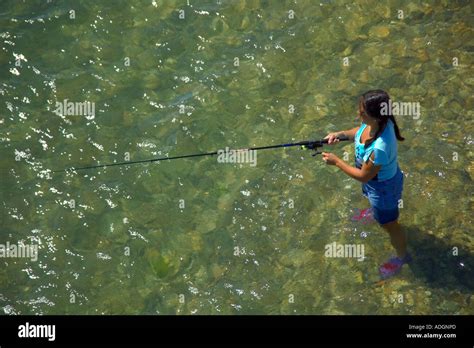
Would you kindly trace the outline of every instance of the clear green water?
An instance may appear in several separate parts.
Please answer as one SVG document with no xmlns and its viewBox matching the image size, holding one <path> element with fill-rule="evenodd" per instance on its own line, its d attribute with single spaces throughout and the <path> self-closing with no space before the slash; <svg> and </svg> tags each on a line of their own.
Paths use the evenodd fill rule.
<svg viewBox="0 0 474 348">
<path fill-rule="evenodd" d="M 0 243 L 21 241 L 40 244 L 39 259 L 0 259 L 0 306 L 6 314 L 365 314 L 474 314 L 473 159 L 473 9 L 470 1 L 407 2 L 351 1 L 150 1 L 3 1 L 0 5 L 0 103 L 1 228 Z M 416 261 L 393 280 L 379 285 L 377 267 L 393 252 L 382 228 L 350 221 L 352 209 L 368 207 L 358 183 L 299 149 L 258 152 L 258 166 L 218 164 L 215 159 L 194 159 L 58 175 L 47 178 L 42 171 L 81 165 L 122 161 L 127 151 L 133 160 L 251 145 L 264 145 L 322 137 L 330 131 L 355 127 L 358 95 L 374 87 L 385 88 L 395 100 L 421 102 L 422 114 L 418 121 L 406 116 L 397 118 L 406 141 L 399 146 L 399 163 L 407 175 L 401 217 Z M 325 258 L 324 246 L 332 242 L 365 244 L 366 260 Z M 53 112 L 56 100 L 96 102 L 96 118 L 77 116 L 60 117 Z M 332 149 L 339 155 L 353 152 L 351 144 L 342 144 Z M 25 58 L 17 68 L 14 54 Z M 295 10 L 295 19 L 288 18 L 288 10 Z M 349 57 L 349 67 L 343 66 L 343 57 Z M 246 253 L 234 256 L 236 246 Z M 452 247 L 459 248 L 459 256 L 453 256 Z M 185 19 L 179 19 L 179 10 L 184 9 Z M 404 11 L 404 19 L 397 18 L 398 10 Z M 458 67 L 452 64 L 453 56 L 459 59 Z M 74 198 L 75 209 L 66 203 Z"/>
</svg>

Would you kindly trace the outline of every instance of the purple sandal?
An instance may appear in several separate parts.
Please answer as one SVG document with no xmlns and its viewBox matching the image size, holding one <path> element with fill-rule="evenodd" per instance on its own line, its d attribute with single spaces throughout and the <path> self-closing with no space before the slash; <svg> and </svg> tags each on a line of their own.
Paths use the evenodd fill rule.
<svg viewBox="0 0 474 348">
<path fill-rule="evenodd" d="M 351 219 L 352 221 L 361 222 L 362 224 L 366 224 L 370 223 L 374 221 L 373 213 L 373 209 L 371 208 L 362 209 L 362 210 L 355 208 L 355 214 Z"/>
<path fill-rule="evenodd" d="M 380 266 L 379 271 L 382 279 L 386 279 L 391 277 L 397 274 L 401 271 L 403 265 L 412 261 L 411 255 L 407 253 L 405 257 L 402 260 L 398 257 L 393 257 L 389 259 L 389 261 Z"/>
</svg>

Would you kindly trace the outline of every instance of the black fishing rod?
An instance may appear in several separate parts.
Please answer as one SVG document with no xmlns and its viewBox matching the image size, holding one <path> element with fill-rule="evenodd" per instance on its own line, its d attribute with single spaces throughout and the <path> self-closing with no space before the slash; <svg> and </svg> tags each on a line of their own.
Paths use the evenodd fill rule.
<svg viewBox="0 0 474 348">
<path fill-rule="evenodd" d="M 54 173 L 71 171 L 95 169 L 110 167 L 136 164 L 143 163 L 148 163 L 169 160 L 173 160 L 187 158 L 209 156 L 217 155 L 220 151 L 216 151 L 212 152 L 194 154 L 169 157 L 165 157 L 133 161 L 113 163 L 100 165 L 96 165 L 80 167 L 74 167 L 66 169 L 52 171 Z M 303 148 L 316 151 L 312 156 L 315 156 L 320 153 L 316 149 L 328 143 L 328 139 L 321 139 L 323 140 L 309 141 L 303 141 L 295 143 L 291 143 L 274 145 L 269 146 L 253 147 L 244 149 L 232 150 L 235 151 L 247 151 L 271 149 L 280 148 L 299 146 Z M 346 136 L 340 136 L 336 138 L 342 141 L 346 141 L 350 139 Z"/>
</svg>

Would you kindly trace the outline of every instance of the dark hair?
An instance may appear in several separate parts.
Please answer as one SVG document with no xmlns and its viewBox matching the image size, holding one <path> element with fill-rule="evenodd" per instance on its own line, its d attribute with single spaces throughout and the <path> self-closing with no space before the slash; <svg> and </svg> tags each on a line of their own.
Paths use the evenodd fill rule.
<svg viewBox="0 0 474 348">
<path fill-rule="evenodd" d="M 367 115 L 377 120 L 378 125 L 378 129 L 374 136 L 365 142 L 365 147 L 369 146 L 372 143 L 380 136 L 389 120 L 393 121 L 395 133 L 397 140 L 402 141 L 406 138 L 402 137 L 398 126 L 394 117 L 391 113 L 386 115 L 381 113 L 383 106 L 385 102 L 385 109 L 387 109 L 390 99 L 389 94 L 382 90 L 371 90 L 364 93 L 360 98 L 359 102 L 363 107 Z"/>
</svg>

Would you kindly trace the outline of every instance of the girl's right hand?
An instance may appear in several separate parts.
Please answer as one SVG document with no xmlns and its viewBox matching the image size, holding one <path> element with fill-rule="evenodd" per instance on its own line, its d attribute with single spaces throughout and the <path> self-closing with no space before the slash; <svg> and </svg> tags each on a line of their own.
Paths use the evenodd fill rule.
<svg viewBox="0 0 474 348">
<path fill-rule="evenodd" d="M 340 136 L 340 132 L 333 132 L 335 133 L 330 133 L 323 139 L 328 139 L 328 145 L 331 145 L 336 143 L 339 142 L 339 139 L 336 137 Z"/>
</svg>

